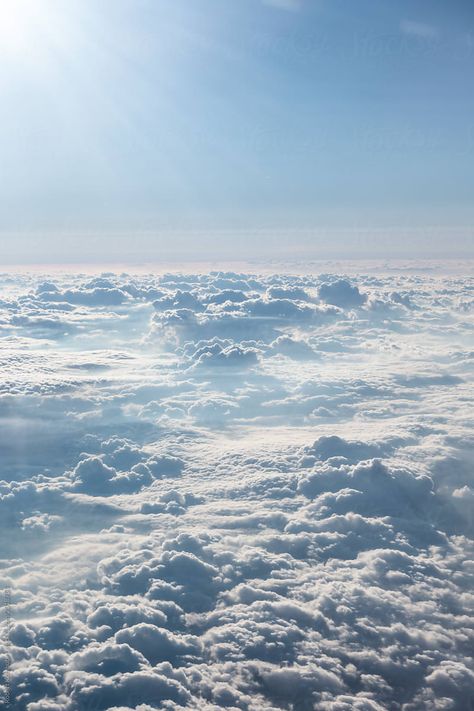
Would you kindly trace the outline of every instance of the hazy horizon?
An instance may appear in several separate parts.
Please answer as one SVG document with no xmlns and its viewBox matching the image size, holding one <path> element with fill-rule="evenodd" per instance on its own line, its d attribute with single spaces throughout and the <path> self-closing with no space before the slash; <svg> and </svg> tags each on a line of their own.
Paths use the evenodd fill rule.
<svg viewBox="0 0 474 711">
<path fill-rule="evenodd" d="M 281 259 L 321 261 L 334 259 L 348 261 L 393 260 L 474 259 L 474 240 L 470 229 L 448 228 L 442 229 L 367 229 L 287 230 L 280 229 L 230 230 L 201 230 L 175 231 L 157 234 L 152 232 L 74 233 L 39 235 L 35 233 L 0 236 L 0 263 L 4 265 L 79 264 L 121 264 L 133 266 L 145 263 L 154 264 L 162 262 L 194 263 L 199 262 L 246 263 L 272 261 Z"/>
</svg>

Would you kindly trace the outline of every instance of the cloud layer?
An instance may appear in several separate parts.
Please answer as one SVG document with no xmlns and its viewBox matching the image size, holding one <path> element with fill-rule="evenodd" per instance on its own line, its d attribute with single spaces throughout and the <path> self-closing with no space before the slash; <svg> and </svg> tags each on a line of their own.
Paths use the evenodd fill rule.
<svg viewBox="0 0 474 711">
<path fill-rule="evenodd" d="M 474 701 L 472 590 L 473 518 L 472 429 L 474 281 L 468 277 L 424 273 L 294 276 L 224 272 L 191 275 L 1 276 L 0 503 L 1 586 L 5 591 L 0 656 L 3 703 L 18 711 L 240 709 L 248 711 L 467 710 Z"/>
</svg>

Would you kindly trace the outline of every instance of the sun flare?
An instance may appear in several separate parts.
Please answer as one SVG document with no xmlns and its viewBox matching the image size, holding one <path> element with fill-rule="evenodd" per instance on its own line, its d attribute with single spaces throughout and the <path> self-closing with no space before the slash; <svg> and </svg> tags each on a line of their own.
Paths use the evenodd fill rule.
<svg viewBox="0 0 474 711">
<path fill-rule="evenodd" d="M 19 56 L 33 53 L 38 43 L 38 39 L 42 36 L 47 25 L 45 21 L 47 16 L 47 3 L 33 0 L 0 0 L 0 55 Z"/>
</svg>

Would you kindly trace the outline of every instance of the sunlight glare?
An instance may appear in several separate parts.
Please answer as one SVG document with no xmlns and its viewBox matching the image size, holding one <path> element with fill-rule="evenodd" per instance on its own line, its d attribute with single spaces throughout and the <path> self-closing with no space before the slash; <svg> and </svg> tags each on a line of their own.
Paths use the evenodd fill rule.
<svg viewBox="0 0 474 711">
<path fill-rule="evenodd" d="M 30 54 L 37 44 L 38 37 L 43 33 L 45 25 L 47 3 L 40 2 L 33 0 L 0 0 L 0 55 L 15 57 Z"/>
</svg>

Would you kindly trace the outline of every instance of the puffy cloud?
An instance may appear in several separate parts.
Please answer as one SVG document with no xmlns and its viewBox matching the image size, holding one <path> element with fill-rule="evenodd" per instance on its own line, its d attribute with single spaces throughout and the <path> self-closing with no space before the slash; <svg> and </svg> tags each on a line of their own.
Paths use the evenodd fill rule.
<svg viewBox="0 0 474 711">
<path fill-rule="evenodd" d="M 215 293 L 210 295 L 207 299 L 207 303 L 214 304 L 223 304 L 227 302 L 236 303 L 241 303 L 247 300 L 249 296 L 244 291 L 239 290 L 227 289 L 223 289 Z"/>
<path fill-rule="evenodd" d="M 336 457 L 341 457 L 352 462 L 356 462 L 375 457 L 379 457 L 383 455 L 383 449 L 377 444 L 369 444 L 358 441 L 349 442 L 337 436 L 333 435 L 320 437 L 312 446 L 305 449 L 306 462 L 308 462 L 308 457 L 312 457 L 316 460 L 320 460 L 324 461 Z"/>
<path fill-rule="evenodd" d="M 116 471 L 111 467 L 105 465 L 99 457 L 88 457 L 79 462 L 73 472 L 73 479 L 75 487 L 79 490 L 89 493 L 95 493 L 102 494 L 108 492 L 116 475 Z"/>
<path fill-rule="evenodd" d="M 138 491 L 144 486 L 150 485 L 154 478 L 148 466 L 133 465 L 127 473 L 119 474 L 113 467 L 107 466 L 99 456 L 91 456 L 83 459 L 77 464 L 72 473 L 73 488 L 81 492 L 97 496 L 101 496 Z M 129 460 L 128 453 L 124 460 Z"/>
<path fill-rule="evenodd" d="M 109 643 L 98 644 L 94 643 L 82 651 L 72 654 L 68 662 L 68 668 L 71 670 L 77 670 L 100 674 L 106 676 L 113 676 L 120 673 L 129 672 L 133 672 L 147 666 L 146 658 L 126 643 L 111 644 Z"/>
<path fill-rule="evenodd" d="M 148 670 L 121 674 L 107 678 L 102 675 L 82 672 L 69 672 L 67 676 L 67 691 L 72 702 L 76 708 L 81 709 L 92 708 L 104 711 L 120 704 L 126 703 L 131 704 L 133 709 L 138 700 L 143 703 L 156 704 L 166 700 L 171 700 L 185 705 L 189 698 L 189 693 L 179 681 L 159 673 Z"/>
<path fill-rule="evenodd" d="M 385 273 L 368 272 L 352 277 L 237 273 L 183 274 L 14 276 L 2 279 L 0 423 L 0 570 L 8 615 L 0 619 L 1 706 L 9 692 L 14 711 L 197 709 L 360 711 L 464 710 L 472 703 L 472 559 L 473 555 L 472 398 L 472 277 L 387 269 Z"/>
<path fill-rule="evenodd" d="M 205 369 L 223 368 L 244 369 L 256 365 L 258 361 L 258 349 L 247 345 L 237 345 L 228 340 L 218 340 L 214 339 L 209 341 L 201 341 L 195 345 L 196 349 L 192 349 L 190 344 L 186 344 L 183 350 L 194 366 Z"/>
<path fill-rule="evenodd" d="M 271 343 L 267 353 L 285 356 L 295 360 L 310 360 L 317 358 L 317 354 L 310 344 L 302 340 L 296 340 L 288 336 L 280 336 Z"/>
<path fill-rule="evenodd" d="M 330 304 L 344 308 L 360 307 L 365 303 L 367 296 L 361 293 L 356 285 L 353 285 L 345 279 L 340 279 L 333 282 L 327 283 L 323 283 L 319 288 L 319 295 L 320 299 Z"/>
<path fill-rule="evenodd" d="M 95 307 L 110 306 L 116 306 L 121 304 L 127 299 L 127 294 L 122 290 L 109 286 L 104 287 L 100 287 L 80 289 L 69 289 L 64 291 L 60 291 L 56 288 L 51 291 L 47 291 L 43 288 L 39 293 L 41 300 L 48 302 L 64 302 L 72 304 L 77 304 Z"/>
<path fill-rule="evenodd" d="M 119 631 L 114 637 L 119 644 L 129 645 L 143 654 L 153 665 L 163 661 L 168 661 L 178 666 L 183 664 L 185 660 L 195 658 L 200 650 L 198 640 L 190 635 L 186 636 L 176 635 L 165 629 L 146 623 L 141 623 Z"/>
</svg>

